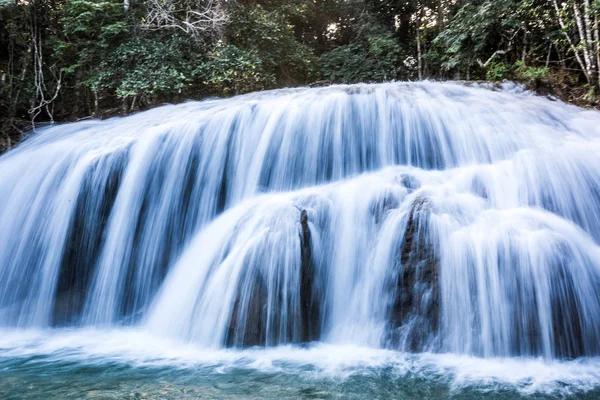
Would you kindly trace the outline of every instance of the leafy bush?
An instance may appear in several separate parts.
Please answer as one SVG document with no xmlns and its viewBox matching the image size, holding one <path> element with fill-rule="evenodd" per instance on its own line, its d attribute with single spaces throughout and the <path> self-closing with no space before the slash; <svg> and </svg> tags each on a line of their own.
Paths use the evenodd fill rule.
<svg viewBox="0 0 600 400">
<path fill-rule="evenodd" d="M 152 103 L 184 94 L 193 83 L 192 72 L 198 63 L 202 62 L 202 56 L 194 52 L 193 42 L 181 35 L 173 34 L 157 40 L 153 37 L 138 36 L 124 42 L 112 52 L 101 62 L 96 74 L 89 79 L 88 83 L 93 89 L 105 94 L 113 93 L 120 99 L 127 99 L 136 97 L 139 101 Z"/>
<path fill-rule="evenodd" d="M 269 72 L 264 71 L 263 63 L 256 50 L 247 50 L 241 49 L 233 45 L 218 45 L 210 55 L 210 60 L 196 68 L 193 73 L 195 77 L 200 79 L 205 85 L 209 86 L 209 90 L 216 94 L 221 94 L 230 95 L 271 88 L 275 86 L 276 78 L 274 74 Z"/>
<path fill-rule="evenodd" d="M 486 72 L 486 79 L 490 81 L 499 81 L 504 79 L 508 77 L 509 69 L 504 62 L 494 63 L 493 62 L 488 65 Z"/>
<path fill-rule="evenodd" d="M 538 67 L 528 66 L 524 65 L 521 59 L 514 64 L 514 69 L 516 78 L 522 80 L 530 81 L 532 80 L 537 81 L 541 81 L 546 80 L 549 74 L 549 68 L 544 66 L 545 67 Z"/>
</svg>

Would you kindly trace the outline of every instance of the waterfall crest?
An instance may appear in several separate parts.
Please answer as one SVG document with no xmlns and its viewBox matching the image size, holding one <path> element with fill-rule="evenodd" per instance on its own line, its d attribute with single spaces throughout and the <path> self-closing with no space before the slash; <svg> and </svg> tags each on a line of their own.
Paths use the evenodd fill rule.
<svg viewBox="0 0 600 400">
<path fill-rule="evenodd" d="M 158 335 L 186 340 L 209 347 L 293 344 L 319 341 L 418 351 L 449 352 L 486 356 L 540 356 L 554 358 L 600 355 L 600 114 L 522 93 L 426 82 L 284 90 L 164 107 L 124 118 L 68 124 L 44 129 L 0 160 L 0 325 L 15 327 L 138 325 Z"/>
</svg>

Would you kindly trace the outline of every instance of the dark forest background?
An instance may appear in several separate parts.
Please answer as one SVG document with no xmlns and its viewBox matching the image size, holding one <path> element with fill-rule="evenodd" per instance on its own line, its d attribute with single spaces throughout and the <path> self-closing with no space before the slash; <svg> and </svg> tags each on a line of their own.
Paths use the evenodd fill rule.
<svg viewBox="0 0 600 400">
<path fill-rule="evenodd" d="M 191 0 L 0 0 L 0 152 L 14 146 L 31 128 L 50 121 L 70 121 L 124 114 L 162 104 L 215 96 L 223 97 L 259 90 L 290 86 L 420 79 L 497 81 L 508 79 L 524 82 L 534 89 L 551 93 L 565 100 L 595 106 L 600 62 L 598 24 L 600 1 L 589 0 Z"/>
</svg>

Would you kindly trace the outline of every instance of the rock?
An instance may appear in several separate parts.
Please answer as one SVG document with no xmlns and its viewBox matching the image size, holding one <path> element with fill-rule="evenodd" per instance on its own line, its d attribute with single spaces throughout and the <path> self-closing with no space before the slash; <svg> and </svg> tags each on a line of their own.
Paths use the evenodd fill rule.
<svg viewBox="0 0 600 400">
<path fill-rule="evenodd" d="M 406 174 L 402 174 L 399 180 L 399 183 L 407 189 L 410 194 L 416 190 L 420 189 L 421 185 L 420 181 L 415 177 L 412 175 Z"/>
<path fill-rule="evenodd" d="M 226 341 L 228 346 L 235 347 L 262 346 L 289 343 L 304 343 L 319 340 L 321 325 L 320 302 L 315 289 L 316 270 L 312 254 L 311 239 L 307 210 L 300 210 L 300 222 L 299 238 L 301 251 L 299 255 L 301 260 L 299 283 L 299 316 L 295 305 L 290 305 L 287 310 L 277 309 L 271 311 L 271 315 L 267 315 L 268 296 L 266 279 L 258 268 L 250 267 L 245 270 L 249 271 L 241 278 L 230 321 Z M 284 311 L 288 317 L 288 326 L 282 327 L 280 322 Z M 286 330 L 283 336 L 281 331 L 282 328 Z M 267 338 L 267 326 L 269 333 Z"/>
<path fill-rule="evenodd" d="M 116 165 L 108 176 L 100 193 L 93 189 L 92 169 L 86 180 L 77 200 L 73 220 L 70 227 L 64 251 L 58 278 L 52 321 L 53 325 L 68 325 L 76 321 L 80 316 L 84 306 L 87 293 L 101 249 L 109 216 L 116 198 L 124 165 L 124 162 Z"/>
<path fill-rule="evenodd" d="M 471 187 L 471 192 L 482 198 L 487 200 L 489 197 L 487 186 L 481 177 L 477 175 L 475 175 L 472 180 Z"/>
<path fill-rule="evenodd" d="M 551 282 L 554 282 L 556 286 L 553 291 L 551 299 L 552 321 L 552 326 L 554 334 L 554 341 L 555 357 L 572 359 L 578 357 L 589 355 L 585 347 L 586 340 L 585 334 L 582 330 L 582 321 L 579 313 L 578 302 L 576 296 L 577 291 L 575 287 L 575 283 L 568 270 L 561 265 L 555 265 Z M 570 261 L 565 259 L 561 261 L 568 263 Z M 598 346 L 594 342 L 593 346 Z"/>
<path fill-rule="evenodd" d="M 369 210 L 374 219 L 376 224 L 378 224 L 384 220 L 386 215 L 390 210 L 397 209 L 400 203 L 398 199 L 392 192 L 388 191 L 383 191 L 377 198 L 373 199 L 369 205 Z"/>
<path fill-rule="evenodd" d="M 302 333 L 301 338 L 301 342 L 311 342 L 319 339 L 321 327 L 320 305 L 318 294 L 315 290 L 316 270 L 312 254 L 311 235 L 308 223 L 308 216 L 306 210 L 302 210 L 300 215 L 301 233 L 300 239 L 301 241 L 301 267 L 300 292 L 301 314 Z"/>
<path fill-rule="evenodd" d="M 226 342 L 228 347 L 239 347 L 262 346 L 266 346 L 267 308 L 267 295 L 266 284 L 263 279 L 257 272 L 250 276 L 246 276 L 242 278 L 240 287 L 237 292 L 237 295 L 230 320 Z M 248 294 L 245 290 L 251 290 Z"/>
<path fill-rule="evenodd" d="M 419 196 L 414 202 L 408 216 L 404 237 L 401 243 L 399 257 L 400 267 L 395 278 L 395 298 L 392 308 L 390 322 L 392 330 L 391 341 L 394 346 L 398 346 L 407 351 L 424 351 L 429 350 L 439 329 L 440 307 L 439 260 L 427 236 L 428 232 L 427 219 L 430 213 L 430 207 L 428 199 Z"/>
</svg>

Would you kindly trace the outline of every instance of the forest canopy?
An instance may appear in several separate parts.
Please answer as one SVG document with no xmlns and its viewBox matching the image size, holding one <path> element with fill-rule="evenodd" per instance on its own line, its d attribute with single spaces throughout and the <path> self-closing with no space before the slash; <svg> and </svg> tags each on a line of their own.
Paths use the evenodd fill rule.
<svg viewBox="0 0 600 400">
<path fill-rule="evenodd" d="M 600 2 L 585 0 L 215 0 L 0 0 L 0 151 L 9 147 L 21 138 L 24 129 L 48 121 L 69 121 L 127 113 L 165 103 L 217 96 L 229 96 L 258 90 L 313 84 L 371 82 L 426 79 L 453 80 L 498 80 L 511 79 L 556 88 L 566 87 L 588 103 L 595 103 L 600 63 L 598 21 Z"/>
</svg>

